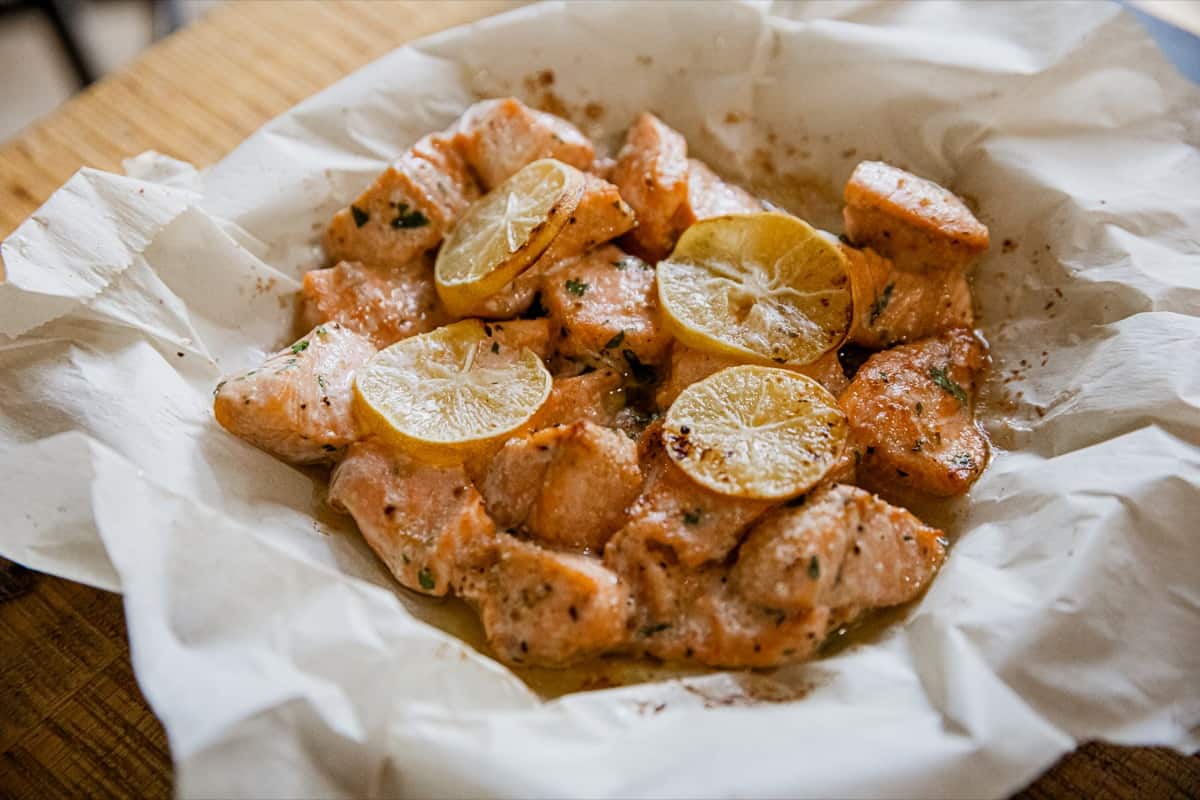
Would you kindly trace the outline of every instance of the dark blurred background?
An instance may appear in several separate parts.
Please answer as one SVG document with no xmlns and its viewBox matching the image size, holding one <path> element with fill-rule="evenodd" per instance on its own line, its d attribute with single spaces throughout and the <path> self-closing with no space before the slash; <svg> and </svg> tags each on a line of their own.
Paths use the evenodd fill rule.
<svg viewBox="0 0 1200 800">
<path fill-rule="evenodd" d="M 159 38 L 191 22 L 219 4 L 221 0 L 0 0 L 0 141 L 5 141 L 31 122 L 54 110 L 88 83 L 125 64 Z"/>
</svg>

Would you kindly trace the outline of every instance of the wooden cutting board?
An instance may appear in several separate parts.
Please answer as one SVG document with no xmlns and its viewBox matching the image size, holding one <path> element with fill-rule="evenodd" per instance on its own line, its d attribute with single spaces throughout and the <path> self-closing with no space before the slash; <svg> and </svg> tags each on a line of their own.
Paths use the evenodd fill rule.
<svg viewBox="0 0 1200 800">
<path fill-rule="evenodd" d="M 200 165 L 214 163 L 267 120 L 360 66 L 407 41 L 510 8 L 511 2 L 396 2 L 353 0 L 346 2 L 237 2 L 221 6 L 188 28 L 152 47 L 130 66 L 106 78 L 0 148 L 0 238 L 9 233 L 82 165 L 118 171 L 123 159 L 150 148 Z M 140 694 L 133 675 L 120 597 L 0 561 L 0 798 L 116 797 L 165 798 L 171 794 L 172 770 L 165 734 Z M 1071 754 L 1019 796 L 1023 798 L 1179 798 L 1200 796 L 1200 759 L 1161 749 L 1123 748 L 1092 743 Z"/>
</svg>

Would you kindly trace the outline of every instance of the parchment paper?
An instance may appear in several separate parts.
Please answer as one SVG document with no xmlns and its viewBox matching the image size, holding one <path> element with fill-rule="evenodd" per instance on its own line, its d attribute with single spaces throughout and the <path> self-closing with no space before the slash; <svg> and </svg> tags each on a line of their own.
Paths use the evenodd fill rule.
<svg viewBox="0 0 1200 800">
<path fill-rule="evenodd" d="M 801 5 L 679 3 L 541 5 L 436 36 L 396 51 L 277 118 L 204 175 L 151 153 L 129 163 L 130 178 L 82 169 L 2 246 L 7 282 L 0 287 L 0 466 L 0 553 L 29 566 L 124 593 L 136 676 L 169 735 L 181 797 L 292 796 L 1000 796 L 1021 786 L 1085 738 L 1200 748 L 1200 94 L 1170 70 L 1138 26 L 1115 5 L 855 2 Z M 320 263 L 314 241 L 329 216 L 419 135 L 447 124 L 478 95 L 511 92 L 568 114 L 606 143 L 642 108 L 654 109 L 687 135 L 694 153 L 822 225 L 836 226 L 836 191 L 859 158 L 881 157 L 946 183 L 976 204 L 995 244 L 977 270 L 976 295 L 996 360 L 982 412 L 999 450 L 991 469 L 944 521 L 959 539 L 927 597 L 879 635 L 812 664 L 767 674 L 724 673 L 542 699 L 508 670 L 430 623 L 440 606 L 397 589 L 357 536 L 319 511 L 321 485 L 224 433 L 211 418 L 211 390 L 221 374 L 253 363 L 290 336 L 292 301 L 302 270 Z"/>
</svg>

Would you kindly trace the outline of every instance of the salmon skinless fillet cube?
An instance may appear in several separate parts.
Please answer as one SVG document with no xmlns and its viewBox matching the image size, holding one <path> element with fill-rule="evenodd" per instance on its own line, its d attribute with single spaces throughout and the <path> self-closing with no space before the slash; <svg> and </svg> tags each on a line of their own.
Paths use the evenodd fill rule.
<svg viewBox="0 0 1200 800">
<path fill-rule="evenodd" d="M 724 181 L 703 162 L 692 157 L 688 160 L 687 199 L 676 213 L 675 228 L 680 232 L 699 220 L 733 214 L 756 213 L 764 210 L 762 202 L 741 187 Z"/>
<path fill-rule="evenodd" d="M 857 166 L 845 187 L 843 217 L 847 235 L 853 244 L 860 247 L 870 247 L 895 262 L 900 269 L 911 271 L 963 270 L 988 249 L 988 231 L 956 195 L 935 183 L 882 162 L 865 161 Z"/>
<path fill-rule="evenodd" d="M 582 421 L 544 429 L 528 436 L 511 438 L 492 459 L 487 474 L 480 488 L 490 515 L 501 528 L 521 528 L 539 541 L 561 547 L 598 553 L 613 532 L 624 523 L 626 507 L 638 496 L 642 481 L 635 443 L 620 432 Z"/>
<path fill-rule="evenodd" d="M 974 324 L 971 292 L 965 273 L 960 269 L 914 272 L 897 269 L 892 262 L 869 249 L 863 250 L 842 246 L 849 265 L 854 302 L 854 315 L 849 340 L 868 348 L 878 349 L 931 336 L 953 328 L 971 328 Z"/>
<path fill-rule="evenodd" d="M 631 603 L 628 590 L 598 558 L 554 551 L 502 534 L 488 566 L 475 568 L 464 585 L 463 594 L 478 610 L 489 644 L 503 660 L 513 663 L 549 666 L 559 666 L 623 647 L 627 637 Z"/>
<path fill-rule="evenodd" d="M 938 497 L 964 494 L 985 468 L 989 451 L 986 437 L 975 423 L 972 406 L 977 380 L 986 363 L 986 351 L 970 331 L 957 330 L 874 354 L 863 365 L 838 401 L 848 420 L 860 463 L 859 476 L 864 486 L 887 495 L 893 488 L 908 488 Z"/>
<path fill-rule="evenodd" d="M 625 526 L 613 538 L 610 547 L 622 539 L 630 538 L 649 543 L 653 547 L 671 551 L 673 559 L 689 567 L 724 559 L 737 545 L 744 530 L 770 507 L 770 501 L 744 499 L 720 495 L 695 483 L 668 457 L 661 440 L 661 421 L 648 427 L 640 440 L 639 459 L 645 479 L 641 492 L 630 508 Z"/>
<path fill-rule="evenodd" d="M 618 420 L 618 413 L 626 406 L 622 375 L 613 369 L 600 369 L 578 375 L 554 378 L 550 396 L 535 417 L 535 428 L 542 428 L 582 421 L 587 421 L 606 427 L 614 427 Z"/>
<path fill-rule="evenodd" d="M 759 605 L 795 612 L 827 607 L 842 624 L 868 609 L 905 603 L 923 591 L 945 559 L 945 541 L 940 530 L 926 526 L 912 514 L 854 486 L 836 485 L 817 490 L 799 507 L 775 509 L 756 524 L 743 543 L 730 577 L 734 587 L 746 598 Z"/>
<path fill-rule="evenodd" d="M 330 261 L 357 261 L 380 266 L 402 266 L 413 261 L 438 244 L 480 192 L 466 163 L 446 136 L 438 134 L 421 140 L 392 164 L 352 203 L 335 214 L 324 236 L 323 246 Z"/>
<path fill-rule="evenodd" d="M 256 368 L 227 377 L 217 385 L 214 402 L 214 413 L 219 423 L 230 432 L 280 459 L 293 464 L 306 464 L 333 461 L 358 437 L 351 409 L 351 389 L 355 372 L 377 351 L 366 338 L 337 323 L 318 326 L 289 347 L 280 351 Z"/>
<path fill-rule="evenodd" d="M 329 504 L 352 515 L 368 544 L 402 585 L 420 593 L 442 596 L 457 588 L 465 569 L 487 558 L 486 553 L 494 544 L 495 525 L 487 515 L 482 499 L 460 466 L 431 466 L 407 457 L 377 441 L 366 440 L 353 445 L 332 475 L 329 491 Z"/>
<path fill-rule="evenodd" d="M 636 224 L 632 209 L 621 197 L 616 186 L 593 175 L 586 175 L 584 192 L 574 213 L 570 216 L 566 225 L 534 265 L 548 269 L 559 261 L 580 255 L 594 247 L 609 241 L 631 230 Z"/>
<path fill-rule="evenodd" d="M 465 111 L 455 127 L 454 143 L 478 176 L 485 192 L 495 188 L 526 165 L 543 158 L 554 158 L 586 172 L 592 167 L 595 157 L 594 146 L 577 128 L 559 117 L 532 109 L 513 97 L 478 102 Z"/>
<path fill-rule="evenodd" d="M 611 177 L 625 200 L 634 210 L 638 225 L 627 237 L 633 251 L 653 262 L 665 257 L 672 249 L 678 234 L 677 214 L 688 201 L 688 173 L 687 144 L 683 136 L 650 113 L 641 113 L 627 132 L 626 140 L 618 155 Z"/>
<path fill-rule="evenodd" d="M 422 255 L 415 261 L 397 267 L 370 267 L 358 262 L 343 261 L 331 268 L 305 272 L 301 293 L 303 304 L 301 317 L 308 328 L 324 322 L 337 322 L 370 339 L 376 347 L 382 348 L 408 337 L 429 331 L 451 321 L 436 294 L 431 259 Z"/>
<path fill-rule="evenodd" d="M 559 333 L 558 354 L 565 357 L 606 360 L 614 363 L 655 364 L 664 358 L 671 339 L 660 314 L 654 270 L 638 258 L 626 254 L 615 246 L 606 245 L 595 249 L 576 259 L 560 262 L 547 272 L 543 282 L 542 301 Z"/>
</svg>

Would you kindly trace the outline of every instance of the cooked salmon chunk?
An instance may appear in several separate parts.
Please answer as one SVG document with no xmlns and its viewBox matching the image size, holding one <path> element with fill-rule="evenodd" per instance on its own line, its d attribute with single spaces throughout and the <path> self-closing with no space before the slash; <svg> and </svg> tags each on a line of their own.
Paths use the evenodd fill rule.
<svg viewBox="0 0 1200 800">
<path fill-rule="evenodd" d="M 671 461 L 661 443 L 661 422 L 648 427 L 640 441 L 639 458 L 645 479 L 641 492 L 629 510 L 625 526 L 614 536 L 613 543 L 622 538 L 648 543 L 651 547 L 671 551 L 672 559 L 690 567 L 723 559 L 735 548 L 748 525 L 764 513 L 771 504 L 767 502 L 719 495 L 697 484 Z"/>
<path fill-rule="evenodd" d="M 482 345 L 488 352 L 502 354 L 516 354 L 525 349 L 529 349 L 544 360 L 549 359 L 553 345 L 550 322 L 544 319 L 522 320 L 518 319 L 485 323 L 484 328 L 486 339 Z"/>
<path fill-rule="evenodd" d="M 328 497 L 331 505 L 352 515 L 368 544 L 403 586 L 427 594 L 440 596 L 455 590 L 471 565 L 480 563 L 494 544 L 495 525 L 486 513 L 482 499 L 460 466 L 434 466 L 413 460 L 373 439 L 355 443 L 332 474 Z"/>
<path fill-rule="evenodd" d="M 988 230 L 956 195 L 935 183 L 882 162 L 865 161 L 857 166 L 845 188 L 843 217 L 847 235 L 857 247 L 870 247 L 895 262 L 900 269 L 911 271 L 963 270 L 988 248 Z"/>
<path fill-rule="evenodd" d="M 585 171 L 591 168 L 595 157 L 594 146 L 577 128 L 559 117 L 532 109 L 512 97 L 478 102 L 465 112 L 456 126 L 456 144 L 478 176 L 485 190 L 491 190 L 529 163 L 542 158 L 553 158 Z"/>
<path fill-rule="evenodd" d="M 663 323 L 659 309 L 654 270 L 638 258 L 627 255 L 615 246 L 607 245 L 595 249 L 576 259 L 560 262 L 546 274 L 543 284 L 542 301 L 559 333 L 558 352 L 565 357 L 592 358 L 637 364 L 656 364 L 664 358 L 671 338 Z"/>
<path fill-rule="evenodd" d="M 351 406 L 351 389 L 355 371 L 375 353 L 375 349 L 367 339 L 337 322 L 318 326 L 289 347 L 273 355 L 259 367 L 227 377 L 217 385 L 213 410 L 219 423 L 233 434 L 285 461 L 296 465 L 332 461 L 357 437 Z"/>
<path fill-rule="evenodd" d="M 587 421 L 610 428 L 617 424 L 619 412 L 626 406 L 622 375 L 613 369 L 600 369 L 571 377 L 556 377 L 549 397 L 537 414 L 535 426 L 541 428 L 572 423 L 578 421 Z"/>
<path fill-rule="evenodd" d="M 425 255 L 408 264 L 392 267 L 370 267 L 358 262 L 342 261 L 332 268 L 308 271 L 304 276 L 302 290 L 302 320 L 310 327 L 326 322 L 337 322 L 369 339 L 378 348 L 385 347 L 407 337 L 432 330 L 452 320 L 436 295 L 431 260 Z"/>
<path fill-rule="evenodd" d="M 851 274 L 854 310 L 850 341 L 868 348 L 878 349 L 931 336 L 953 328 L 971 328 L 974 323 L 970 288 L 962 269 L 914 272 L 897 269 L 892 262 L 869 249 L 862 250 L 843 246 Z"/>
<path fill-rule="evenodd" d="M 407 265 L 438 244 L 446 233 L 457 221 L 470 203 L 479 196 L 479 189 L 466 163 L 452 146 L 448 138 L 440 134 L 423 139 L 391 165 L 350 205 L 335 214 L 323 238 L 324 249 L 331 261 L 357 261 L 379 266 L 396 267 Z"/>
<path fill-rule="evenodd" d="M 609 241 L 631 230 L 636 225 L 632 208 L 622 199 L 615 185 L 592 175 L 586 175 L 585 188 L 576 211 L 568 219 L 568 223 L 554 239 L 535 265 L 540 264 L 545 269 L 562 260 L 580 255 L 595 246 Z"/>
<path fill-rule="evenodd" d="M 827 607 L 795 612 L 758 605 L 739 595 L 730 584 L 728 566 L 711 563 L 693 568 L 677 562 L 670 550 L 659 547 L 651 540 L 638 537 L 615 537 L 606 550 L 605 560 L 630 587 L 636 602 L 630 622 L 630 649 L 666 660 L 693 660 L 713 667 L 766 667 L 811 658 L 828 630 L 829 612 Z"/>
<path fill-rule="evenodd" d="M 744 597 L 761 606 L 796 612 L 828 607 L 833 617 L 843 624 L 866 610 L 903 603 L 915 597 L 927 586 L 945 558 L 945 545 L 941 531 L 927 526 L 910 513 L 856 487 L 837 485 L 818 490 L 800 507 L 776 509 L 757 523 L 741 546 L 737 562 L 731 574 L 732 583 Z"/>
<path fill-rule="evenodd" d="M 687 199 L 677 212 L 675 226 L 680 232 L 697 221 L 725 215 L 761 212 L 764 207 L 759 200 L 739 186 L 724 181 L 703 162 L 694 158 L 688 160 Z"/>
<path fill-rule="evenodd" d="M 627 638 L 627 621 L 631 612 L 629 594 L 615 574 L 594 557 L 559 552 L 503 535 L 492 565 L 474 575 L 464 588 L 464 596 L 477 607 L 489 644 L 504 661 L 547 666 L 559 666 L 621 647 Z"/>
<path fill-rule="evenodd" d="M 886 494 L 889 487 L 905 487 L 941 497 L 965 493 L 985 467 L 988 455 L 987 440 L 974 421 L 972 406 L 977 380 L 985 364 L 984 346 L 967 330 L 957 330 L 872 355 L 863 365 L 839 400 L 861 458 L 859 476 L 867 487 Z"/>
<path fill-rule="evenodd" d="M 688 173 L 687 144 L 683 136 L 650 113 L 641 113 L 628 131 L 625 142 L 618 155 L 612 178 L 626 202 L 633 208 L 638 224 L 628 237 L 632 247 L 638 254 L 655 262 L 667 255 L 673 247 L 678 234 L 677 215 L 688 200 Z"/>
<path fill-rule="evenodd" d="M 498 525 L 507 528 L 521 528 L 539 541 L 556 546 L 599 553 L 607 539 L 625 521 L 625 509 L 637 497 L 641 484 L 636 444 L 620 432 L 584 421 L 544 429 L 528 436 L 511 438 L 491 461 L 486 478 L 480 487 L 488 510 Z"/>
</svg>

